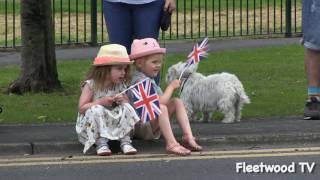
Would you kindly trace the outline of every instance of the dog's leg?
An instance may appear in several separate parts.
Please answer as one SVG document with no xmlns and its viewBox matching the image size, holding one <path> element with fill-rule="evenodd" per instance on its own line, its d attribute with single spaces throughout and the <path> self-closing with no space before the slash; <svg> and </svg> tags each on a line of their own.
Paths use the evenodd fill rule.
<svg viewBox="0 0 320 180">
<path fill-rule="evenodd" d="M 234 110 L 233 112 L 228 111 L 230 112 L 223 112 L 224 114 L 225 115 L 223 121 L 222 119 L 222 123 L 233 123 L 235 120 Z"/>
<path fill-rule="evenodd" d="M 194 122 L 196 120 L 195 115 L 195 113 L 194 113 L 191 105 L 187 103 L 185 103 L 185 107 L 189 121 L 192 122 Z"/>
<path fill-rule="evenodd" d="M 225 97 L 227 98 L 222 99 L 217 103 L 219 111 L 224 114 L 224 120 L 223 118 L 222 123 L 233 123 L 235 120 L 235 108 L 232 98 Z"/>
<path fill-rule="evenodd" d="M 235 120 L 236 122 L 240 122 L 241 118 L 241 110 L 243 105 L 242 104 L 240 101 L 241 101 L 240 96 L 238 96 L 238 98 L 235 104 Z"/>
<path fill-rule="evenodd" d="M 235 122 L 235 112 L 236 110 L 234 106 L 232 105 L 230 106 L 225 106 L 224 108 L 220 108 L 222 113 L 224 114 L 224 119 L 223 117 L 222 123 L 231 123 Z"/>
<path fill-rule="evenodd" d="M 210 117 L 210 113 L 208 112 L 203 112 L 203 116 L 201 121 L 206 123 L 209 122 Z"/>
<path fill-rule="evenodd" d="M 196 122 L 197 120 L 197 118 L 196 113 L 192 113 L 190 116 L 190 120 L 193 122 Z"/>
<path fill-rule="evenodd" d="M 240 122 L 241 118 L 241 110 L 242 108 L 240 104 L 239 103 L 235 110 L 235 118 L 236 122 Z"/>
</svg>

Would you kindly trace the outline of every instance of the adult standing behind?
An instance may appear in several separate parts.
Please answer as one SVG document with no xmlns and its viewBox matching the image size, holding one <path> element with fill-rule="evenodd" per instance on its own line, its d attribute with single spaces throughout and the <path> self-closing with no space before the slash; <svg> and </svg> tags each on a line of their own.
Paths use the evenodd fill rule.
<svg viewBox="0 0 320 180">
<path fill-rule="evenodd" d="M 304 114 L 304 119 L 308 120 L 311 119 L 315 119 L 320 120 L 320 21 L 319 23 L 320 17 L 320 0 L 302 0 L 302 12 L 303 44 L 305 48 L 305 68 L 307 77 L 308 85 L 308 99 L 305 105 Z"/>
<path fill-rule="evenodd" d="M 131 45 L 134 39 L 152 38 L 157 39 L 159 35 L 160 21 L 162 15 L 164 11 L 171 12 L 175 10 L 176 6 L 175 0 L 103 0 L 103 7 L 104 15 L 106 22 L 110 43 L 114 43 L 124 45 L 130 55 Z"/>
</svg>

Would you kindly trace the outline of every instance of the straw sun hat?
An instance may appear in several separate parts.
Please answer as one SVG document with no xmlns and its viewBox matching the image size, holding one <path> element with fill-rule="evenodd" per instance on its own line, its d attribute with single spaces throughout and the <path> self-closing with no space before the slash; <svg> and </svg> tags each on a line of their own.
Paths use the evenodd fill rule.
<svg viewBox="0 0 320 180">
<path fill-rule="evenodd" d="M 130 60 L 127 52 L 125 47 L 121 45 L 117 44 L 108 44 L 110 45 L 105 45 L 101 47 L 93 63 L 93 66 L 97 66 L 114 65 L 122 65 L 131 64 L 134 62 L 130 61 Z"/>
</svg>

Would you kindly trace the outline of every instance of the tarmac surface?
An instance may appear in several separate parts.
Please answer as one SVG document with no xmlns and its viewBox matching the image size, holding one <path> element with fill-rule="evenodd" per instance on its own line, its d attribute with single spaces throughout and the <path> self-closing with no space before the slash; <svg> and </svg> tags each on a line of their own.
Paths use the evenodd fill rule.
<svg viewBox="0 0 320 180">
<path fill-rule="evenodd" d="M 268 144 L 305 142 L 316 143 L 320 143 L 320 121 L 312 121 L 302 120 L 302 117 L 296 116 L 291 116 L 287 117 L 276 117 L 252 119 L 243 119 L 240 123 L 228 124 L 224 124 L 216 121 L 207 123 L 197 122 L 191 122 L 192 129 L 200 144 L 205 147 L 219 145 L 250 145 L 267 143 Z M 0 124 L 0 156 L 5 155 L 15 155 L 48 154 L 57 153 L 61 154 L 82 153 L 83 146 L 78 142 L 74 124 L 50 124 L 28 125 L 10 125 Z M 274 39 L 229 40 L 221 41 L 210 41 L 210 49 L 212 52 L 225 50 L 247 48 L 265 47 L 278 46 L 290 44 L 299 44 L 299 38 L 276 38 Z M 86 47 L 82 48 L 56 49 L 57 60 L 68 60 L 93 59 L 98 51 L 98 47 Z M 166 42 L 165 46 L 169 53 L 182 53 L 189 52 L 192 48 L 194 41 L 184 41 Z M 162 138 L 160 140 L 154 141 L 134 140 L 133 143 L 138 149 L 144 149 L 144 151 L 159 149 L 164 150 L 164 142 Z M 0 52 L 0 68 L 13 64 L 19 64 L 20 52 Z M 181 138 L 181 130 L 175 123 L 173 126 L 176 137 Z M 302 107 L 304 102 L 301 102 Z"/>
</svg>

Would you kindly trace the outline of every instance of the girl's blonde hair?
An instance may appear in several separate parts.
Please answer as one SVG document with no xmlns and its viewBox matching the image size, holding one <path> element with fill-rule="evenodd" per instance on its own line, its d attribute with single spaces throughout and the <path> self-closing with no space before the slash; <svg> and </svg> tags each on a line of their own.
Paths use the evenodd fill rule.
<svg viewBox="0 0 320 180">
<path fill-rule="evenodd" d="M 105 82 L 106 78 L 110 78 L 111 68 L 114 66 L 118 66 L 116 65 L 108 65 L 106 66 L 91 66 L 91 67 L 87 74 L 85 79 L 87 80 L 92 79 L 94 82 L 94 90 L 103 90 L 107 87 L 105 87 Z M 127 85 L 129 85 L 131 80 L 131 67 L 128 65 L 125 70 L 125 82 L 123 82 Z M 112 84 L 112 86 L 110 87 L 112 87 L 116 84 Z M 82 84 L 83 86 L 83 83 Z"/>
</svg>

